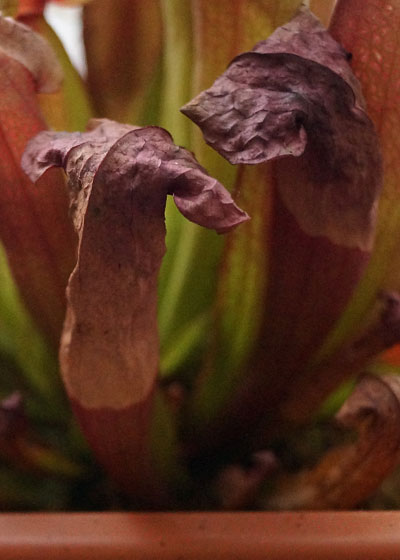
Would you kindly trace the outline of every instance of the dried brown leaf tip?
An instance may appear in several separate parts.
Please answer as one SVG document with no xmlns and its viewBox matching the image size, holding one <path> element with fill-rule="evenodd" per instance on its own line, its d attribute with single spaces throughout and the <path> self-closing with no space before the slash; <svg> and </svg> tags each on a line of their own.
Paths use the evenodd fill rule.
<svg viewBox="0 0 400 560">
<path fill-rule="evenodd" d="M 302 228 L 310 235 L 326 235 L 336 244 L 370 250 L 373 238 L 377 199 L 382 181 L 382 163 L 377 137 L 372 123 L 366 114 L 360 87 L 349 66 L 346 52 L 307 9 L 303 7 L 289 23 L 278 29 L 266 40 L 257 44 L 252 51 L 241 54 L 233 60 L 223 75 L 217 79 L 211 88 L 203 92 L 182 108 L 183 112 L 199 125 L 207 142 L 233 164 L 255 164 L 274 159 L 285 158 L 285 162 L 279 166 L 277 184 L 284 202 L 297 219 Z"/>
<path fill-rule="evenodd" d="M 268 500 L 268 507 L 276 507 L 280 509 L 348 509 L 356 506 L 369 497 L 379 486 L 385 478 L 399 464 L 400 454 L 400 381 L 398 376 L 389 376 L 378 377 L 367 375 L 362 377 L 355 389 L 336 416 L 336 420 L 342 429 L 357 432 L 358 436 L 356 441 L 330 449 L 314 468 L 282 479 L 274 496 Z"/>
</svg>

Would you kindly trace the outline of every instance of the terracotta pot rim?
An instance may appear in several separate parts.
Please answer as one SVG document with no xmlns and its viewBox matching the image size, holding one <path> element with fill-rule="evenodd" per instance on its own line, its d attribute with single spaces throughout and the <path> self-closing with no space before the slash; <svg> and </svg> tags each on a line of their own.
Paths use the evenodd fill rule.
<svg viewBox="0 0 400 560">
<path fill-rule="evenodd" d="M 388 559 L 398 558 L 400 549 L 400 512 L 381 512 L 217 513 L 74 513 L 70 514 L 58 513 L 0 514 L 0 558 L 10 560 L 41 560 L 47 557 L 58 560 L 91 559 L 101 560 L 117 558 L 121 560 L 163 559 L 174 560 L 245 560 L 322 559 L 327 560 L 345 558 L 350 560 L 371 558 Z"/>
</svg>

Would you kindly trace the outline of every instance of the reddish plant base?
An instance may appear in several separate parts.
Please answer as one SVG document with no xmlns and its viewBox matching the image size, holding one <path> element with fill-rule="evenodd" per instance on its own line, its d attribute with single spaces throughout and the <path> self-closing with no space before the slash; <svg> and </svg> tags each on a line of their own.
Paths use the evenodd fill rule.
<svg viewBox="0 0 400 560">
<path fill-rule="evenodd" d="M 310 512 L 302 513 L 154 513 L 144 514 L 126 513 L 84 514 L 0 514 L 0 560 L 42 560 L 47 557 L 56 560 L 90 559 L 103 560 L 157 560 L 266 560 L 294 559 L 299 560 L 337 560 L 394 559 L 400 556 L 400 512 Z"/>
</svg>

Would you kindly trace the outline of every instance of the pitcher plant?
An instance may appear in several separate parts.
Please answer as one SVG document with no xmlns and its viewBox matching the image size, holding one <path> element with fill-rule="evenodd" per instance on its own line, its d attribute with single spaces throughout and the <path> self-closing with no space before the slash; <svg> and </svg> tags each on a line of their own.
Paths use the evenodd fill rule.
<svg viewBox="0 0 400 560">
<path fill-rule="evenodd" d="M 59 39 L 45 20 L 45 0 L 1 1 L 0 37 L 1 89 L 0 230 L 1 245 L 0 332 L 1 508 L 5 509 L 344 509 L 358 507 L 397 507 L 400 436 L 400 250 L 400 182 L 398 33 L 400 29 L 400 0 L 220 0 L 117 0 L 90 0 L 81 7 L 87 75 L 77 75 Z"/>
</svg>

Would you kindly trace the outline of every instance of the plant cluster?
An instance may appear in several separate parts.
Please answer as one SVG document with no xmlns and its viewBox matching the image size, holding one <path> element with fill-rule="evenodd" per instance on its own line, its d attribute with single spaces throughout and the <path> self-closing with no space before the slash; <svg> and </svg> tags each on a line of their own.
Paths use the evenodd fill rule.
<svg viewBox="0 0 400 560">
<path fill-rule="evenodd" d="M 148 509 L 344 509 L 365 504 L 398 465 L 400 442 L 400 392 L 398 343 L 400 339 L 399 253 L 400 225 L 400 162 L 398 97 L 400 80 L 396 35 L 400 27 L 399 0 L 278 1 L 260 0 L 94 0 L 84 3 L 82 18 L 88 69 L 84 80 L 74 70 L 59 40 L 44 19 L 45 0 L 22 0 L 4 4 L 0 25 L 0 142 L 0 239 L 2 243 L 0 301 L 0 478 L 0 505 L 5 509 L 76 509 L 125 507 Z M 368 504 L 397 506 L 396 477 L 391 475 L 388 495 Z"/>
</svg>

